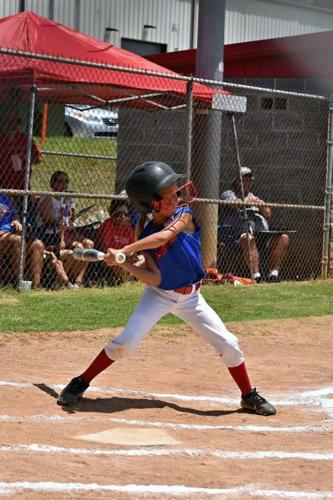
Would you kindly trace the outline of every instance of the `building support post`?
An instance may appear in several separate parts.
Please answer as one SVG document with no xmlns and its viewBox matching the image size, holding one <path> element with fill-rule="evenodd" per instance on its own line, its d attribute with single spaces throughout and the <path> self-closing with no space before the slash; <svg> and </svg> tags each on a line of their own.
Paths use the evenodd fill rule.
<svg viewBox="0 0 333 500">
<path fill-rule="evenodd" d="M 196 66 L 196 76 L 221 82 L 223 77 L 224 36 L 225 6 L 225 0 L 199 0 L 198 37 L 198 42 Z M 198 125 L 197 129 L 204 141 L 201 151 L 197 151 L 197 155 L 193 162 L 193 178 L 196 179 L 199 196 L 203 198 L 214 199 L 219 199 L 222 122 L 222 112 L 210 109 L 205 116 L 199 115 L 197 119 Z M 196 212 L 202 231 L 202 248 L 203 264 L 205 268 L 217 264 L 218 204 L 206 203 L 197 207 Z"/>
</svg>

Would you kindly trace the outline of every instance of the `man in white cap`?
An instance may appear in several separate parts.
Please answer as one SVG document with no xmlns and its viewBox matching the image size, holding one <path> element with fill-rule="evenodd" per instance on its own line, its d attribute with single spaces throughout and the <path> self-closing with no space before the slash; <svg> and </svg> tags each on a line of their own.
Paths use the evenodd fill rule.
<svg viewBox="0 0 333 500">
<path fill-rule="evenodd" d="M 240 174 L 234 180 L 232 184 L 232 189 L 225 191 L 222 195 L 222 200 L 233 201 L 233 204 L 225 207 L 225 216 L 223 220 L 224 225 L 231 226 L 234 235 L 234 239 L 233 243 L 240 246 L 243 255 L 244 261 L 251 274 L 251 278 L 257 282 L 261 281 L 260 266 L 260 258 L 257 245 L 256 237 L 258 234 L 269 230 L 269 226 L 268 222 L 271 218 L 271 209 L 258 197 L 253 194 L 252 190 L 254 177 L 252 169 L 243 165 L 240 169 Z M 268 252 L 269 260 L 269 271 L 266 279 L 271 282 L 279 280 L 279 272 L 286 259 L 289 243 L 289 238 L 287 234 L 279 234 L 270 234 L 266 242 L 266 248 Z M 248 204 L 245 207 L 243 201 Z"/>
</svg>

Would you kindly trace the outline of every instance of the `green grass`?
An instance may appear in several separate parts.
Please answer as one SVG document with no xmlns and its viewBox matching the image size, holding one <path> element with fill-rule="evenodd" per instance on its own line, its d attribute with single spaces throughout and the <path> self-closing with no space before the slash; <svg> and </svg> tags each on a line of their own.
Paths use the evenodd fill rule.
<svg viewBox="0 0 333 500">
<path fill-rule="evenodd" d="M 45 154 L 41 163 L 33 167 L 32 184 L 32 188 L 38 190 L 50 190 L 49 181 L 53 172 L 57 170 L 64 170 L 68 172 L 71 180 L 69 189 L 78 192 L 98 193 L 105 194 L 112 193 L 114 189 L 115 171 L 115 161 L 111 160 L 103 160 L 91 158 L 76 158 L 61 156 L 53 156 Z M 108 156 L 117 156 L 117 141 L 111 138 L 69 138 L 61 136 L 53 136 L 47 138 L 47 143 L 42 146 L 36 136 L 35 141 L 42 150 L 84 154 L 90 154 Z"/>
<path fill-rule="evenodd" d="M 91 158 L 78 158 L 61 156 L 57 156 L 44 154 L 42 162 L 34 166 L 32 172 L 31 186 L 33 190 L 44 191 L 50 191 L 50 180 L 51 174 L 57 170 L 61 170 L 65 171 L 69 174 L 70 180 L 69 190 L 82 193 L 113 194 L 115 189 L 116 160 L 103 160 Z M 46 145 L 41 145 L 38 137 L 33 138 L 41 150 L 109 156 L 117 156 L 117 141 L 112 138 L 70 138 L 62 136 L 52 136 L 47 138 Z M 98 200 L 82 200 L 77 200 L 77 211 L 84 207 L 94 203 L 96 207 L 91 214 L 91 220 L 98 218 L 98 212 L 100 209 L 105 210 L 108 205 L 108 201 Z M 86 220 L 82 222 L 90 222 L 90 220 Z"/>
<path fill-rule="evenodd" d="M 40 292 L 20 293 L 5 290 L 0 292 L 0 304 L 1 308 L 0 332 L 64 331 L 83 330 L 123 326 L 137 303 L 142 293 L 142 286 L 138 284 L 128 285 L 115 288 L 95 289 L 82 289 L 75 291 Z M 327 315 L 333 313 L 333 280 L 322 281 L 318 280 L 305 283 L 286 283 L 239 288 L 230 286 L 204 287 L 203 294 L 211 305 L 226 322 L 260 320 Z M 161 320 L 161 324 L 176 325 L 182 322 L 169 314 Z"/>
</svg>

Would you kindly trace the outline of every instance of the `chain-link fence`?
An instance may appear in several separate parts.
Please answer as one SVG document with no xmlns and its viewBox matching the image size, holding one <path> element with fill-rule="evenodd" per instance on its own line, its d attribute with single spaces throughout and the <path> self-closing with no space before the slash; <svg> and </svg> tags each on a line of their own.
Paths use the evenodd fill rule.
<svg viewBox="0 0 333 500">
<path fill-rule="evenodd" d="M 89 264 L 75 261 L 72 254 L 75 247 L 97 248 L 104 251 L 109 247 L 120 248 L 133 241 L 137 215 L 127 201 L 123 191 L 128 173 L 139 163 L 154 160 L 165 162 L 194 182 L 199 196 L 193 206 L 195 215 L 202 228 L 203 261 L 205 268 L 216 267 L 221 273 L 268 279 L 308 279 L 333 275 L 332 236 L 332 185 L 331 126 L 329 102 L 323 98 L 154 73 L 10 51 L 0 49 L 0 234 L 1 286 L 45 288 L 115 285 L 132 279 L 118 268 L 109 268 L 101 262 Z"/>
</svg>

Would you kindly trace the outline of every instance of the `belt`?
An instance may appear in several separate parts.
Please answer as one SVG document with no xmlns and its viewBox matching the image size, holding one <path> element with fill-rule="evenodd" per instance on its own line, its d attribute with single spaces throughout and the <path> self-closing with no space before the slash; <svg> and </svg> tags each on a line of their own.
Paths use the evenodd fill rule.
<svg viewBox="0 0 333 500">
<path fill-rule="evenodd" d="M 177 293 L 184 294 L 190 294 L 194 292 L 200 288 L 201 284 L 201 282 L 198 282 L 194 284 L 174 289 L 173 291 Z"/>
</svg>

